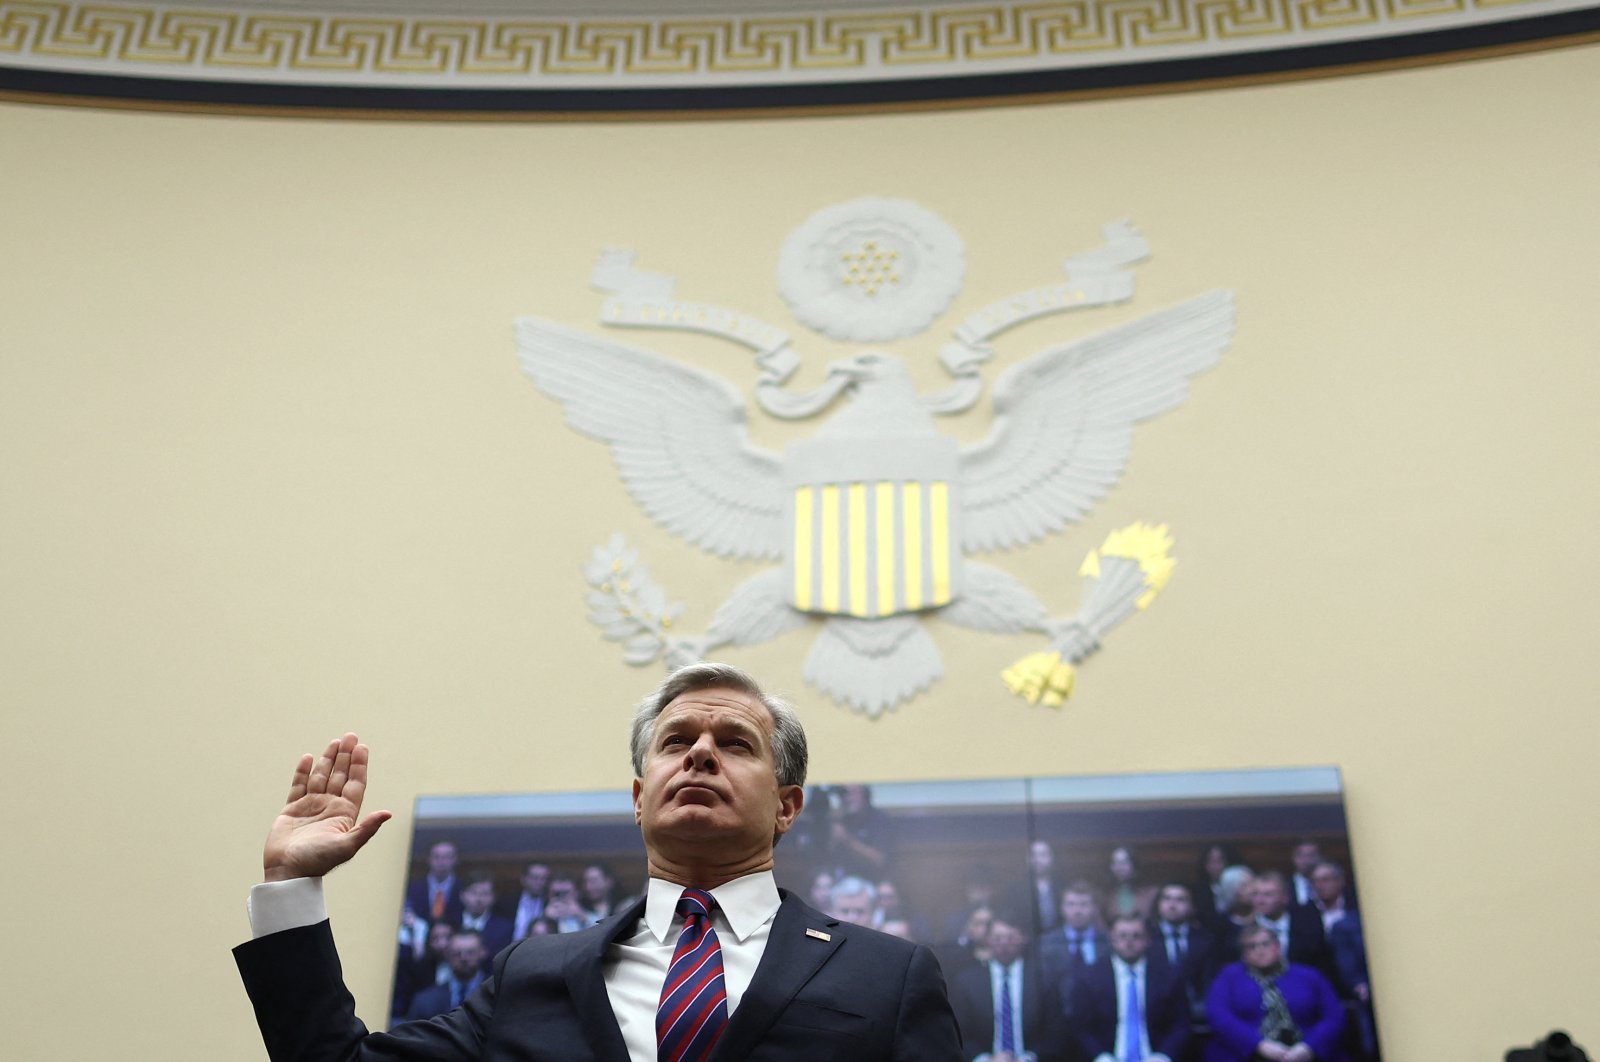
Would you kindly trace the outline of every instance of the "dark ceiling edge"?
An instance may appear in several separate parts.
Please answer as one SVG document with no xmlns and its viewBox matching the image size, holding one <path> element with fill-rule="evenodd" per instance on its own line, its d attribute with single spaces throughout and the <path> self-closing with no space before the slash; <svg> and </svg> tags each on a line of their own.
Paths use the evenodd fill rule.
<svg viewBox="0 0 1600 1062">
<path fill-rule="evenodd" d="M 561 120 L 696 118 L 883 111 L 971 106 L 1159 92 L 1310 77 L 1532 51 L 1600 41 L 1600 6 L 1530 18 L 1352 41 L 1197 58 L 999 74 L 769 86 L 627 89 L 430 89 L 327 86 L 92 75 L 0 66 L 0 100 L 109 108 L 328 117 Z"/>
</svg>

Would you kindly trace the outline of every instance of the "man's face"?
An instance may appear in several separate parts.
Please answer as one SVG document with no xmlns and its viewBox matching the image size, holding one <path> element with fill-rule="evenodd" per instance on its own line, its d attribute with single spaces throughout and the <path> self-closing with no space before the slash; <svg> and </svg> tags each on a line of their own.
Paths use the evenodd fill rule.
<svg viewBox="0 0 1600 1062">
<path fill-rule="evenodd" d="M 575 883 L 570 878 L 557 878 L 552 881 L 549 891 L 547 903 L 549 907 L 561 912 L 565 912 L 577 907 L 577 891 Z"/>
<path fill-rule="evenodd" d="M 1109 870 L 1112 878 L 1118 882 L 1129 882 L 1133 879 L 1135 871 L 1134 863 L 1130 853 L 1126 849 L 1118 848 L 1111 853 L 1109 861 Z"/>
<path fill-rule="evenodd" d="M 479 881 L 471 884 L 461 891 L 461 900 L 463 909 L 475 918 L 487 912 L 493 904 L 495 895 L 492 883 L 485 881 Z"/>
<path fill-rule="evenodd" d="M 429 874 L 436 880 L 442 880 L 446 878 L 452 873 L 457 861 L 457 853 L 454 845 L 448 842 L 443 842 L 433 845 L 430 849 L 428 858 Z"/>
<path fill-rule="evenodd" d="M 873 904 L 867 893 L 863 892 L 853 895 L 841 896 L 834 900 L 831 915 L 841 921 L 859 925 L 870 925 L 873 911 Z"/>
<path fill-rule="evenodd" d="M 585 897 L 591 900 L 597 901 L 605 897 L 609 892 L 613 883 L 609 875 L 603 868 L 596 866 L 590 866 L 583 871 L 583 889 Z"/>
<path fill-rule="evenodd" d="M 992 919 L 992 914 L 987 907 L 979 907 L 970 912 L 964 928 L 964 935 L 969 941 L 980 945 L 985 943 L 990 930 Z"/>
<path fill-rule="evenodd" d="M 430 927 L 428 937 L 428 951 L 438 957 L 443 958 L 448 948 L 453 932 L 452 928 L 447 922 L 434 922 Z"/>
<path fill-rule="evenodd" d="M 1028 860 L 1028 865 L 1031 872 L 1037 875 L 1047 874 L 1053 865 L 1053 854 L 1047 842 L 1035 841 L 1030 844 Z"/>
<path fill-rule="evenodd" d="M 531 864 L 526 869 L 521 879 L 521 883 L 523 890 L 532 896 L 542 896 L 548 886 L 550 874 L 549 868 L 542 864 Z"/>
<path fill-rule="evenodd" d="M 1295 872 L 1303 876 L 1308 876 L 1322 857 L 1318 846 L 1314 843 L 1306 842 L 1298 845 L 1293 849 L 1291 857 Z"/>
<path fill-rule="evenodd" d="M 715 688 L 688 692 L 674 699 L 657 718 L 645 758 L 644 776 L 633 783 L 636 817 L 652 862 L 687 863 L 730 865 L 764 859 L 769 862 L 775 837 L 787 831 L 800 811 L 804 796 L 799 786 L 778 785 L 771 744 L 772 718 L 766 708 L 749 695 L 733 690 Z"/>
<path fill-rule="evenodd" d="M 1160 891 L 1157 907 L 1159 917 L 1166 922 L 1175 924 L 1188 921 L 1193 913 L 1193 904 L 1188 890 L 1177 886 L 1166 886 Z"/>
<path fill-rule="evenodd" d="M 878 907 L 886 912 L 899 912 L 899 900 L 897 888 L 892 882 L 884 881 L 877 885 L 877 901 Z"/>
<path fill-rule="evenodd" d="M 1274 879 L 1258 879 L 1255 883 L 1252 900 L 1256 913 L 1274 920 L 1282 916 L 1287 908 L 1287 897 L 1284 887 Z"/>
<path fill-rule="evenodd" d="M 1068 890 L 1063 896 L 1061 907 L 1062 918 L 1069 927 L 1080 930 L 1089 927 L 1095 919 L 1095 906 L 1093 897 L 1087 894 Z"/>
<path fill-rule="evenodd" d="M 1021 955 L 1026 939 L 1019 928 L 1001 920 L 996 920 L 990 926 L 987 942 L 992 958 L 1003 965 L 1008 965 Z"/>
<path fill-rule="evenodd" d="M 1133 964 L 1143 957 L 1147 946 L 1147 934 L 1142 924 L 1136 920 L 1119 919 L 1112 926 L 1109 932 L 1110 948 L 1125 962 Z"/>
<path fill-rule="evenodd" d="M 446 960 L 454 976 L 459 980 L 469 980 L 480 968 L 485 958 L 485 951 L 480 939 L 474 934 L 458 934 L 451 939 L 446 951 Z"/>
<path fill-rule="evenodd" d="M 1331 904 L 1338 900 L 1344 888 L 1343 874 L 1333 867 L 1322 864 L 1311 872 L 1311 881 L 1313 890 L 1320 901 L 1325 904 Z"/>
</svg>

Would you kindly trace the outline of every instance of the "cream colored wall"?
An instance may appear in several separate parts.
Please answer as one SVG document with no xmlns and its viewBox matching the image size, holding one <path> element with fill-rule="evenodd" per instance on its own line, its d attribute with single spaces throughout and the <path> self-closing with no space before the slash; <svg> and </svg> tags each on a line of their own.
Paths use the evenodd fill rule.
<svg viewBox="0 0 1600 1062">
<path fill-rule="evenodd" d="M 246 933 L 242 902 L 295 755 L 349 726 L 375 747 L 373 802 L 399 814 L 370 849 L 329 883 L 333 914 L 363 1013 L 381 1017 L 412 799 L 417 794 L 624 785 L 623 716 L 657 672 L 629 670 L 583 619 L 579 567 L 596 541 L 623 529 L 700 627 L 724 592 L 757 567 L 717 561 L 657 530 L 628 501 L 600 445 L 572 433 L 516 368 L 510 321 L 524 312 L 592 325 L 587 269 L 602 244 L 629 244 L 693 296 L 789 321 L 771 280 L 778 244 L 811 210 L 866 193 L 907 197 L 936 210 L 966 238 L 970 281 L 947 324 L 999 294 L 1048 281 L 1061 258 L 1096 243 L 1100 222 L 1132 216 L 1154 244 L 1132 308 L 1031 326 L 999 342 L 1007 364 L 1048 342 L 1222 285 L 1239 294 L 1237 342 L 1179 411 L 1139 429 L 1126 479 L 1079 530 L 999 559 L 1064 612 L 1077 601 L 1076 561 L 1109 530 L 1137 517 L 1171 522 L 1181 564 L 1166 596 L 1113 635 L 1064 712 L 1030 708 L 1003 694 L 996 672 L 1037 643 L 932 626 L 949 671 L 934 691 L 873 724 L 820 699 L 799 678 L 809 633 L 727 656 L 802 698 L 823 779 L 956 777 L 1335 763 L 1344 769 L 1386 1039 L 1395 1060 L 1490 1058 L 1559 1024 L 1600 1047 L 1595 775 L 1596 491 L 1600 245 L 1600 47 L 1421 70 L 1154 98 L 908 116 L 632 125 L 407 124 L 173 116 L 0 106 L 0 292 L 0 557 L 5 837 L 5 1057 L 20 1060 L 262 1058 L 227 949 Z M 710 340 L 669 335 L 648 342 L 751 386 L 749 359 Z M 936 335 L 894 346 L 937 385 Z M 807 383 L 843 348 L 807 338 Z M 774 446 L 792 435 L 757 417 L 756 440 Z"/>
</svg>

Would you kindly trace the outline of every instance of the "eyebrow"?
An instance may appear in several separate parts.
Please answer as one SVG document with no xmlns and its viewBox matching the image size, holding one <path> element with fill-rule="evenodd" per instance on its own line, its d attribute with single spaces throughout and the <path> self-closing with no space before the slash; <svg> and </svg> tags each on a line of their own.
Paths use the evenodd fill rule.
<svg viewBox="0 0 1600 1062">
<path fill-rule="evenodd" d="M 712 730 L 720 736 L 731 733 L 751 740 L 758 745 L 765 743 L 765 733 L 758 727 L 738 716 L 724 716 L 713 721 Z M 685 716 L 680 715 L 663 722 L 659 721 L 655 729 L 655 740 L 658 741 L 683 731 Z"/>
</svg>

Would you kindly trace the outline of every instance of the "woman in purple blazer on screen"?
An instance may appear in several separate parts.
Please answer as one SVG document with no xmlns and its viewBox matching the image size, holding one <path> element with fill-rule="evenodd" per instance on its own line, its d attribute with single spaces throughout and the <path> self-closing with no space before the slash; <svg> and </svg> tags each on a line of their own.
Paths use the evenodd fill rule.
<svg viewBox="0 0 1600 1062">
<path fill-rule="evenodd" d="M 1248 1062 L 1262 1058 L 1276 1062 L 1344 1062 L 1340 1044 L 1344 1023 L 1344 1009 L 1332 986 L 1315 969 L 1285 963 L 1277 935 L 1263 926 L 1249 926 L 1238 936 L 1242 959 L 1221 969 L 1207 996 L 1207 1013 L 1213 1034 L 1205 1052 L 1205 1062 Z"/>
</svg>

